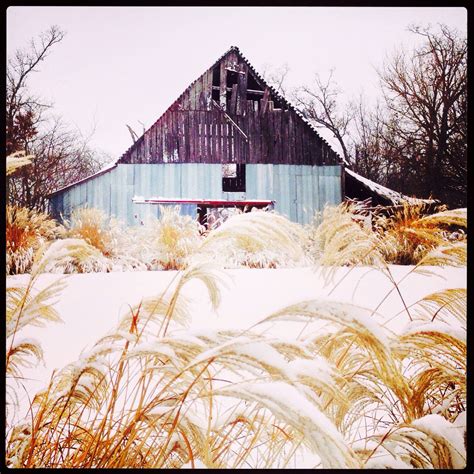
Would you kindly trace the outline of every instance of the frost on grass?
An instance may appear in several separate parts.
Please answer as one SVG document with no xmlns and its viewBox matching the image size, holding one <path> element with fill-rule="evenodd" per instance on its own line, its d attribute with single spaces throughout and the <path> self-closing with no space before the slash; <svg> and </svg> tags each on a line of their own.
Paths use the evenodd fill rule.
<svg viewBox="0 0 474 474">
<path fill-rule="evenodd" d="M 49 386 L 35 398 L 33 421 L 42 428 L 36 432 L 31 451 L 32 438 L 21 434 L 25 428 L 14 429 L 9 444 L 8 458 L 11 466 L 153 467 L 158 468 L 202 465 L 210 468 L 257 467 L 288 467 L 307 449 L 319 467 L 461 467 L 466 452 L 462 443 L 465 426 L 465 339 L 455 326 L 465 320 L 456 292 L 433 293 L 413 305 L 415 319 L 401 332 L 393 333 L 383 326 L 384 316 L 351 304 L 325 299 L 308 300 L 286 307 L 261 320 L 276 325 L 287 321 L 305 326 L 310 322 L 323 321 L 332 327 L 323 333 L 302 331 L 299 338 L 280 337 L 265 331 L 227 329 L 186 329 L 193 314 L 181 289 L 190 281 L 200 279 L 215 307 L 219 304 L 219 285 L 216 280 L 217 272 L 191 265 L 182 273 L 176 275 L 168 289 L 130 308 L 114 331 L 108 333 L 77 361 L 57 373 Z M 450 437 L 442 431 L 442 422 L 426 415 L 440 416 L 455 434 Z M 80 453 L 100 453 L 95 457 Z M 97 433 L 96 439 L 84 433 Z"/>
<path fill-rule="evenodd" d="M 294 387 L 284 382 L 274 382 L 265 384 L 255 383 L 244 383 L 224 388 L 217 392 L 223 395 L 237 396 L 262 405 L 294 428 L 303 432 L 305 442 L 317 453 L 325 467 L 336 468 L 360 467 L 354 454 L 330 420 L 310 402 Z M 291 406 L 287 403 L 291 400 Z"/>
</svg>

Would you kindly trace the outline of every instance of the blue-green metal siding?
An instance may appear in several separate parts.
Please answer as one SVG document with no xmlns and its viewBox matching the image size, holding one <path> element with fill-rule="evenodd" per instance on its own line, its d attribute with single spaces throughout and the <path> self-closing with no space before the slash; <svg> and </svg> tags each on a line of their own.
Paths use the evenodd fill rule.
<svg viewBox="0 0 474 474">
<path fill-rule="evenodd" d="M 113 216 L 124 221 L 129 225 L 145 222 L 148 216 L 158 216 L 159 208 L 156 204 L 133 203 L 133 197 L 154 198 L 248 200 L 255 199 L 275 200 L 274 209 L 294 221 L 304 224 L 310 222 L 315 212 L 323 209 L 326 204 L 338 204 L 342 201 L 341 188 L 341 165 L 323 166 L 275 164 L 246 164 L 246 193 L 231 193 L 222 191 L 222 170 L 220 164 L 189 163 L 183 164 L 167 164 L 120 164 L 108 171 L 56 194 L 51 199 L 52 212 L 55 217 L 69 218 L 73 209 L 86 206 L 102 209 L 108 215 Z M 181 205 L 181 213 L 189 215 L 196 215 L 196 204 Z"/>
</svg>

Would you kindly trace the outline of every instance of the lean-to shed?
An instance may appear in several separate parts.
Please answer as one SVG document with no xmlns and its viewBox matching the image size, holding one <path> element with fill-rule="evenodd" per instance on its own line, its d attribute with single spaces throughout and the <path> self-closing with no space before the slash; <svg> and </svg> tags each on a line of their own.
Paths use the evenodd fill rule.
<svg viewBox="0 0 474 474">
<path fill-rule="evenodd" d="M 166 111 L 116 162 L 94 175 L 56 191 L 50 196 L 51 212 L 55 218 L 68 218 L 74 209 L 85 206 L 99 208 L 131 225 L 143 223 L 149 215 L 159 216 L 159 205 L 179 205 L 181 213 L 200 217 L 204 222 L 207 216 L 219 209 L 230 208 L 271 207 L 295 222 L 306 223 L 326 204 L 339 204 L 343 198 L 343 167 L 341 158 L 295 108 L 263 79 L 236 47 L 232 47 L 190 85 Z"/>
</svg>

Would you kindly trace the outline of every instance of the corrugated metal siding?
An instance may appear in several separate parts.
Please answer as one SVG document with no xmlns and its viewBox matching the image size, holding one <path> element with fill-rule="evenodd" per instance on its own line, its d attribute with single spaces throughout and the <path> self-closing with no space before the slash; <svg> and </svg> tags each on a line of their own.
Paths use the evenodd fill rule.
<svg viewBox="0 0 474 474">
<path fill-rule="evenodd" d="M 121 164 L 111 170 L 88 181 L 72 187 L 54 196 L 51 201 L 53 215 L 68 218 L 73 209 L 86 206 L 102 209 L 107 214 L 123 220 L 129 225 L 138 224 L 150 217 L 159 215 L 158 206 L 153 204 L 136 204 L 131 201 L 135 195 L 145 198 L 216 199 L 234 200 L 255 199 L 275 200 L 275 210 L 292 220 L 304 224 L 310 222 L 315 212 L 323 209 L 325 204 L 337 204 L 341 202 L 341 169 L 339 165 L 330 166 L 251 164 L 246 165 L 246 192 L 232 193 L 222 191 L 222 170 L 220 164 L 210 164 L 191 163 L 187 164 Z M 196 215 L 196 204 L 182 206 L 182 213 L 188 215 Z"/>
</svg>

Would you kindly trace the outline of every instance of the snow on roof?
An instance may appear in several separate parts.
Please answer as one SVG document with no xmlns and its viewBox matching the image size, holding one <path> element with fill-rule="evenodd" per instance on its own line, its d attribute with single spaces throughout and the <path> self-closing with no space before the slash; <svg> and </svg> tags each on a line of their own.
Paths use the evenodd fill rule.
<svg viewBox="0 0 474 474">
<path fill-rule="evenodd" d="M 95 173 L 79 180 L 62 187 L 49 194 L 48 197 L 50 197 L 54 195 L 71 187 L 86 181 L 92 178 L 102 174 L 112 169 L 117 166 L 118 159 L 117 159 L 113 161 L 104 166 L 102 169 Z"/>
<path fill-rule="evenodd" d="M 386 187 L 376 183 L 358 174 L 346 167 L 345 172 L 354 178 L 371 191 L 388 200 L 394 205 L 400 205 L 404 203 L 415 204 L 432 204 L 436 202 L 436 200 L 428 199 L 421 199 L 407 196 L 403 194 L 390 189 Z"/>
</svg>

